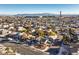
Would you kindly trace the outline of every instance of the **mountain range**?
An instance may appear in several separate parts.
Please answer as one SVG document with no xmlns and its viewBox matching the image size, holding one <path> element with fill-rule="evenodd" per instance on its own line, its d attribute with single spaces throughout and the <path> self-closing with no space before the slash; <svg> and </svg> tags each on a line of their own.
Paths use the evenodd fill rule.
<svg viewBox="0 0 79 59">
<path fill-rule="evenodd" d="M 47 13 L 39 13 L 37 14 L 17 14 L 14 16 L 59 16 L 61 14 L 57 14 Z M 79 14 L 62 14 L 62 16 L 79 16 Z"/>
<path fill-rule="evenodd" d="M 25 13 L 27 14 L 16 14 L 12 15 L 6 14 L 0 14 L 0 16 L 59 16 L 60 14 L 47 13 L 31 13 L 33 14 L 29 13 L 30 14 Z M 79 16 L 79 14 L 62 14 L 62 16 Z"/>
</svg>

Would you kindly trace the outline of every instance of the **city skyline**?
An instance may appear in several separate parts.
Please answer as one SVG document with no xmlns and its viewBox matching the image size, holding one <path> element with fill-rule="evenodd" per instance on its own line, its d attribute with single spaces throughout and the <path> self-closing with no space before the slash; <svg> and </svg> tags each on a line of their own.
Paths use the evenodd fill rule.
<svg viewBox="0 0 79 59">
<path fill-rule="evenodd" d="M 20 14 L 33 13 L 48 13 L 59 14 L 60 11 L 62 11 L 62 14 L 79 14 L 79 4 L 0 4 L 0 14 Z"/>
</svg>

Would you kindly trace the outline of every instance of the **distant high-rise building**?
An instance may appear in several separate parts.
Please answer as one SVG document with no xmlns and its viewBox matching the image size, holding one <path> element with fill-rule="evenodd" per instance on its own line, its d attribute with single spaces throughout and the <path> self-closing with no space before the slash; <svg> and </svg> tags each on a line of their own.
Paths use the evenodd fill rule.
<svg viewBox="0 0 79 59">
<path fill-rule="evenodd" d="M 62 12 L 60 10 L 60 18 L 62 15 L 61 14 Z"/>
<path fill-rule="evenodd" d="M 61 20 L 62 14 L 61 15 L 62 12 L 60 10 L 59 16 L 59 20 Z"/>
</svg>

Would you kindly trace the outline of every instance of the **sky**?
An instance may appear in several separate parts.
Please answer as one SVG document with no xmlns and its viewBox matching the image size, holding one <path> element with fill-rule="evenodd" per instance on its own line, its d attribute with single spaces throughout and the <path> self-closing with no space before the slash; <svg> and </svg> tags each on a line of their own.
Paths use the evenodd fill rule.
<svg viewBox="0 0 79 59">
<path fill-rule="evenodd" d="M 31 13 L 54 13 L 58 14 L 60 10 L 61 11 L 62 11 L 63 14 L 79 14 L 79 4 L 0 4 L 0 14 L 18 14 Z"/>
</svg>

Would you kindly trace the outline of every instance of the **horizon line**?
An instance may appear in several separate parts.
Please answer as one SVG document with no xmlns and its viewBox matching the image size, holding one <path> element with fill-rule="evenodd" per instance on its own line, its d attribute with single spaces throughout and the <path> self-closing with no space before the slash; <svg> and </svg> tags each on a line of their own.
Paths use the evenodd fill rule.
<svg viewBox="0 0 79 59">
<path fill-rule="evenodd" d="M 59 15 L 60 13 L 61 12 L 21 12 L 17 13 L 16 11 L 16 13 L 6 12 L 2 13 L 4 12 L 0 12 L 0 15 L 10 15 L 23 14 L 55 14 Z M 78 13 L 74 12 L 62 12 L 61 14 L 64 15 L 69 15 L 67 14 L 72 15 L 73 14 L 78 15 L 79 13 L 77 12 Z"/>
</svg>

